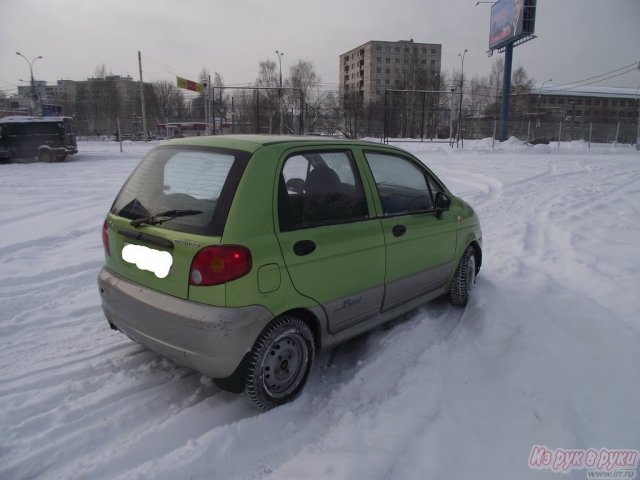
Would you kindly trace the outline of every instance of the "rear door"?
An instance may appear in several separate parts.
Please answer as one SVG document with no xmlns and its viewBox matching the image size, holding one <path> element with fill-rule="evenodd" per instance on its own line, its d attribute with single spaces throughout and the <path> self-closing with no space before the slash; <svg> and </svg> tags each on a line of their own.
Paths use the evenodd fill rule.
<svg viewBox="0 0 640 480">
<path fill-rule="evenodd" d="M 351 151 L 344 149 L 303 150 L 291 151 L 282 161 L 278 186 L 277 205 L 278 218 L 277 235 L 289 276 L 298 292 L 314 300 L 325 308 L 331 333 L 336 333 L 379 314 L 383 298 L 385 261 L 384 240 L 381 226 L 373 213 L 370 192 L 365 194 L 360 173 Z"/>
<path fill-rule="evenodd" d="M 434 196 L 436 191 L 443 191 L 442 187 L 423 165 L 414 159 L 397 154 L 378 151 L 366 151 L 365 156 L 371 171 L 378 192 L 382 226 L 386 245 L 386 256 L 385 291 L 383 310 L 388 310 L 443 286 L 447 281 L 452 270 L 456 244 L 456 222 L 452 212 L 443 212 L 439 219 L 434 208 Z"/>
</svg>

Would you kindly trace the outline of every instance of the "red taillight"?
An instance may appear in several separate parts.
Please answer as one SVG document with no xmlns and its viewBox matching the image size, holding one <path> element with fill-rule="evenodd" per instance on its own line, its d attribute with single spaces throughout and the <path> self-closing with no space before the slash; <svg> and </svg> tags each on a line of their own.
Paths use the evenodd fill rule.
<svg viewBox="0 0 640 480">
<path fill-rule="evenodd" d="M 196 286 L 208 286 L 222 284 L 241 277 L 247 274 L 251 269 L 252 265 L 251 252 L 245 247 L 233 245 L 226 246 L 215 246 L 205 247 L 197 253 L 192 262 L 189 278 L 189 284 Z"/>
<path fill-rule="evenodd" d="M 102 240 L 105 252 L 108 256 L 111 256 L 110 248 L 109 244 L 108 225 L 106 219 L 103 224 L 102 231 Z"/>
</svg>

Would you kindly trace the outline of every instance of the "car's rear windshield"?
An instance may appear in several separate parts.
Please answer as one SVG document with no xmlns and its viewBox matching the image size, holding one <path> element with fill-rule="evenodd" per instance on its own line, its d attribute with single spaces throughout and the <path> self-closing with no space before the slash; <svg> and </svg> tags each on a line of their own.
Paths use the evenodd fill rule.
<svg viewBox="0 0 640 480">
<path fill-rule="evenodd" d="M 182 212 L 177 217 L 162 221 L 161 226 L 168 229 L 205 235 L 218 236 L 222 235 L 229 209 L 238 184 L 250 156 L 247 152 L 216 148 L 180 146 L 160 146 L 149 152 L 129 178 L 117 197 L 111 209 L 113 214 L 133 220 L 141 219 L 160 214 L 167 213 L 166 219 L 172 216 L 169 212 Z"/>
</svg>

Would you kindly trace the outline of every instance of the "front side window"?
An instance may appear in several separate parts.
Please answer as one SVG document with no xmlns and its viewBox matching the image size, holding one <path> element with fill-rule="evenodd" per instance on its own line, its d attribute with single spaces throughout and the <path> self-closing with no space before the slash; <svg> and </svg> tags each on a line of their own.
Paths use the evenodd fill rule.
<svg viewBox="0 0 640 480">
<path fill-rule="evenodd" d="M 116 198 L 111 210 L 113 214 L 134 220 L 171 211 L 180 211 L 179 216 L 162 222 L 162 226 L 168 229 L 208 235 L 221 235 L 231 202 L 241 175 L 248 160 L 248 154 L 224 149 L 213 149 L 194 147 L 160 147 L 151 151 L 132 174 Z"/>
<path fill-rule="evenodd" d="M 414 213 L 431 210 L 435 207 L 433 203 L 434 187 L 441 191 L 436 182 L 428 176 L 426 172 L 413 162 L 406 158 L 382 153 L 368 152 L 366 157 L 376 183 L 381 202 L 384 215 L 392 215 Z"/>
<path fill-rule="evenodd" d="M 349 152 L 305 152 L 288 157 L 283 167 L 279 182 L 278 208 L 280 229 L 284 231 L 317 226 L 361 220 L 367 218 L 368 212 L 362 184 L 354 160 Z"/>
</svg>

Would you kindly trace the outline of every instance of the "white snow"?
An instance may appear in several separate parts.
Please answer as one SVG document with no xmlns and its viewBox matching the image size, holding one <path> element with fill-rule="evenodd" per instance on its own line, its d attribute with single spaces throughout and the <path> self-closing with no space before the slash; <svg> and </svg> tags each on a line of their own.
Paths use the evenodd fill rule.
<svg viewBox="0 0 640 480">
<path fill-rule="evenodd" d="M 584 469 L 565 474 L 528 468 L 529 453 L 535 444 L 554 449 L 640 449 L 640 155 L 629 146 L 567 144 L 530 147 L 512 139 L 492 150 L 490 138 L 453 149 L 446 144 L 401 143 L 429 165 L 455 193 L 469 201 L 481 216 L 484 238 L 484 263 L 469 305 L 461 310 L 440 299 L 393 323 L 320 355 L 303 394 L 295 402 L 265 413 L 252 408 L 241 397 L 219 391 L 208 378 L 174 365 L 109 329 L 101 310 L 95 278 L 102 264 L 101 228 L 104 217 L 120 187 L 150 145 L 126 143 L 122 154 L 115 142 L 83 142 L 79 154 L 62 164 L 0 164 L 0 479 L 152 479 L 315 478 L 338 479 L 585 479 Z"/>
</svg>

